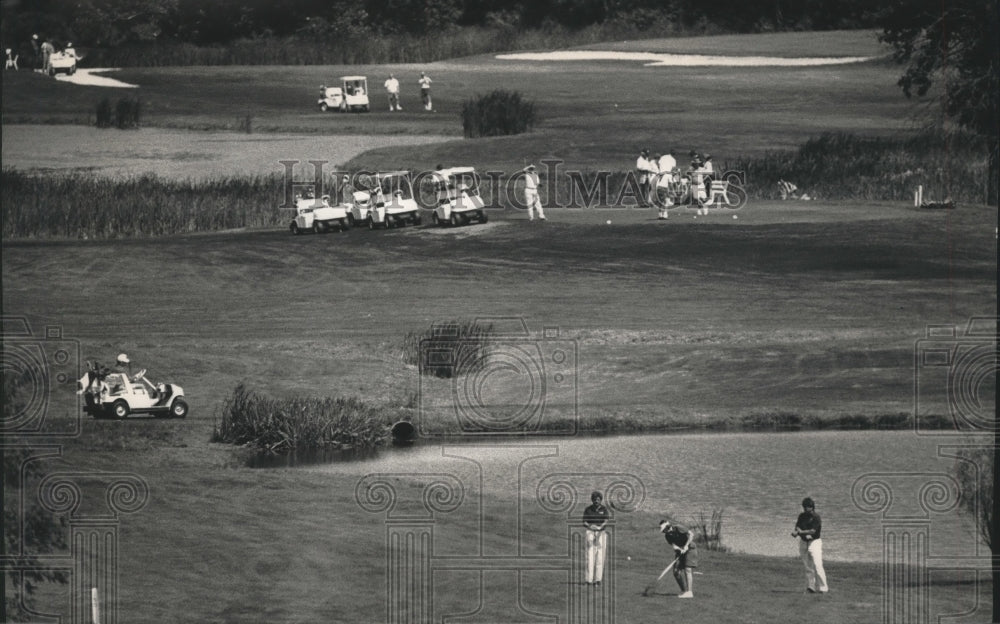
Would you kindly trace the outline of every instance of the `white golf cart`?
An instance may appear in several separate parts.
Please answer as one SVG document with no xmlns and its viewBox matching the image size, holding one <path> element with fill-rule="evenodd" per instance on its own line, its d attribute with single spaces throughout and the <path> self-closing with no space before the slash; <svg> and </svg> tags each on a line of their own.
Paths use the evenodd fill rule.
<svg viewBox="0 0 1000 624">
<path fill-rule="evenodd" d="M 322 112 L 326 112 L 330 110 L 340 111 L 343 103 L 343 89 L 340 87 L 328 87 L 324 85 L 320 87 L 320 97 L 318 101 L 318 107 Z"/>
<path fill-rule="evenodd" d="M 478 177 L 473 167 L 453 167 L 434 172 L 432 177 L 437 195 L 437 204 L 431 218 L 435 225 L 450 224 L 454 226 L 469 223 L 473 218 L 482 224 L 488 221 L 485 205 L 478 188 Z"/>
<path fill-rule="evenodd" d="M 409 171 L 377 172 L 370 180 L 369 193 L 371 201 L 367 216 L 368 229 L 374 229 L 380 226 L 386 228 L 401 227 L 408 223 L 419 226 L 421 222 L 420 208 L 414 196 Z"/>
<path fill-rule="evenodd" d="M 100 379 L 86 375 L 78 382 L 85 397 L 84 412 L 96 418 L 109 417 L 120 419 L 126 418 L 131 414 L 148 414 L 158 417 L 185 418 L 190 410 L 184 398 L 183 388 L 175 384 L 155 384 L 146 378 L 145 369 L 131 377 L 124 373 L 110 373 Z"/>
<path fill-rule="evenodd" d="M 344 231 L 350 228 L 348 216 L 350 206 L 339 203 L 331 203 L 330 195 L 325 195 L 320 198 L 314 198 L 312 192 L 307 192 L 302 195 L 296 195 L 294 209 L 296 213 L 289 226 L 291 233 L 297 235 L 305 232 L 312 231 L 317 234 L 327 232 L 333 229 Z"/>
<path fill-rule="evenodd" d="M 49 58 L 49 68 L 48 72 L 50 76 L 54 76 L 58 73 L 65 73 L 68 75 L 72 75 L 76 72 L 78 56 L 74 53 L 68 53 L 63 51 L 51 54 Z"/>
</svg>

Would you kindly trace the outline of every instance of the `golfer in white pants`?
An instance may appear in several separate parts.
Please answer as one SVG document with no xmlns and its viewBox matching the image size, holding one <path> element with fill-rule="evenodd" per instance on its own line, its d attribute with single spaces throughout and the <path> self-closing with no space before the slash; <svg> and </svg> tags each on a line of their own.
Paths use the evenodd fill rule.
<svg viewBox="0 0 1000 624">
<path fill-rule="evenodd" d="M 585 581 L 588 585 L 593 584 L 599 585 L 602 581 L 604 564 L 607 545 L 607 534 L 605 530 L 610 515 L 607 509 L 602 503 L 603 498 L 599 491 L 591 494 L 592 505 L 586 508 L 583 515 L 583 522 L 586 528 L 586 566 Z"/>
<path fill-rule="evenodd" d="M 529 221 L 534 221 L 534 211 L 537 210 L 539 220 L 546 221 L 540 200 L 538 191 L 539 179 L 534 165 L 532 164 L 525 168 L 525 199 L 527 206 Z"/>
<path fill-rule="evenodd" d="M 812 593 L 825 593 L 829 590 L 822 560 L 821 518 L 815 511 L 815 505 L 813 500 L 807 497 L 802 502 L 803 512 L 799 515 L 792 535 L 800 538 L 799 551 L 806 572 L 807 592 Z"/>
</svg>

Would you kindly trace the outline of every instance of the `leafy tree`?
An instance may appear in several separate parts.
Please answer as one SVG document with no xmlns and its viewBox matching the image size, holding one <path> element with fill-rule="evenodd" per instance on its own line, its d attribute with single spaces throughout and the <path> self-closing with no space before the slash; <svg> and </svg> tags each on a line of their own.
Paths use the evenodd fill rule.
<svg viewBox="0 0 1000 624">
<path fill-rule="evenodd" d="M 1000 20 L 995 0 L 895 0 L 877 14 L 876 20 L 881 29 L 880 40 L 892 46 L 896 61 L 907 66 L 898 83 L 907 97 L 927 95 L 935 81 L 941 84 L 943 112 L 960 125 L 985 138 L 989 151 L 987 203 L 997 204 L 998 154 L 1000 139 L 998 112 L 1000 87 Z"/>
<path fill-rule="evenodd" d="M 14 566 L 23 571 L 19 573 L 9 573 L 10 583 L 6 575 L 0 575 L 0 582 L 4 593 L 0 615 L 6 621 L 29 617 L 34 593 L 40 582 L 67 583 L 66 572 L 44 570 L 40 565 L 37 555 L 66 549 L 66 517 L 55 518 L 37 504 L 32 496 L 24 496 L 25 508 L 19 507 L 21 489 L 31 484 L 37 484 L 42 474 L 36 462 L 25 463 L 31 454 L 30 447 L 18 446 L 1 450 L 3 462 L 3 475 L 0 492 L 0 503 L 3 509 L 2 520 L 2 553 L 14 560 Z M 5 371 L 3 375 L 2 406 L 4 414 L 18 413 L 24 407 L 23 388 L 32 384 L 28 372 L 18 376 Z M 0 438 L 6 444 L 16 443 L 12 436 L 6 435 Z M 23 539 L 19 529 L 23 521 Z M 8 595 L 8 584 L 11 590 Z"/>
</svg>

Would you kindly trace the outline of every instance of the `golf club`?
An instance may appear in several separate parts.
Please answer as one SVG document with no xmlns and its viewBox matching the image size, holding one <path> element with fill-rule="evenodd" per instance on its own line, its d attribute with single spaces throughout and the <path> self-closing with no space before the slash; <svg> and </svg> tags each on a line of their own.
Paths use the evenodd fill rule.
<svg viewBox="0 0 1000 624">
<path fill-rule="evenodd" d="M 648 596 L 648 592 L 671 570 L 676 563 L 678 559 L 674 559 L 660 574 L 655 581 L 646 587 L 643 592 L 643 596 Z"/>
</svg>

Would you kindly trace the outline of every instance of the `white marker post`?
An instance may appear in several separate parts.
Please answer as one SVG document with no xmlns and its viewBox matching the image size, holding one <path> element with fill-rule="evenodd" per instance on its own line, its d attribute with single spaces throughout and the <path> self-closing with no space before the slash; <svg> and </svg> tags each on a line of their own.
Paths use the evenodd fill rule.
<svg viewBox="0 0 1000 624">
<path fill-rule="evenodd" d="M 918 189 L 918 196 L 919 198 L 918 205 L 922 206 L 923 204 L 923 186 L 919 184 Z"/>
<path fill-rule="evenodd" d="M 92 614 L 92 624 L 100 624 L 100 612 L 98 592 L 98 588 L 93 587 L 91 592 Z"/>
</svg>

